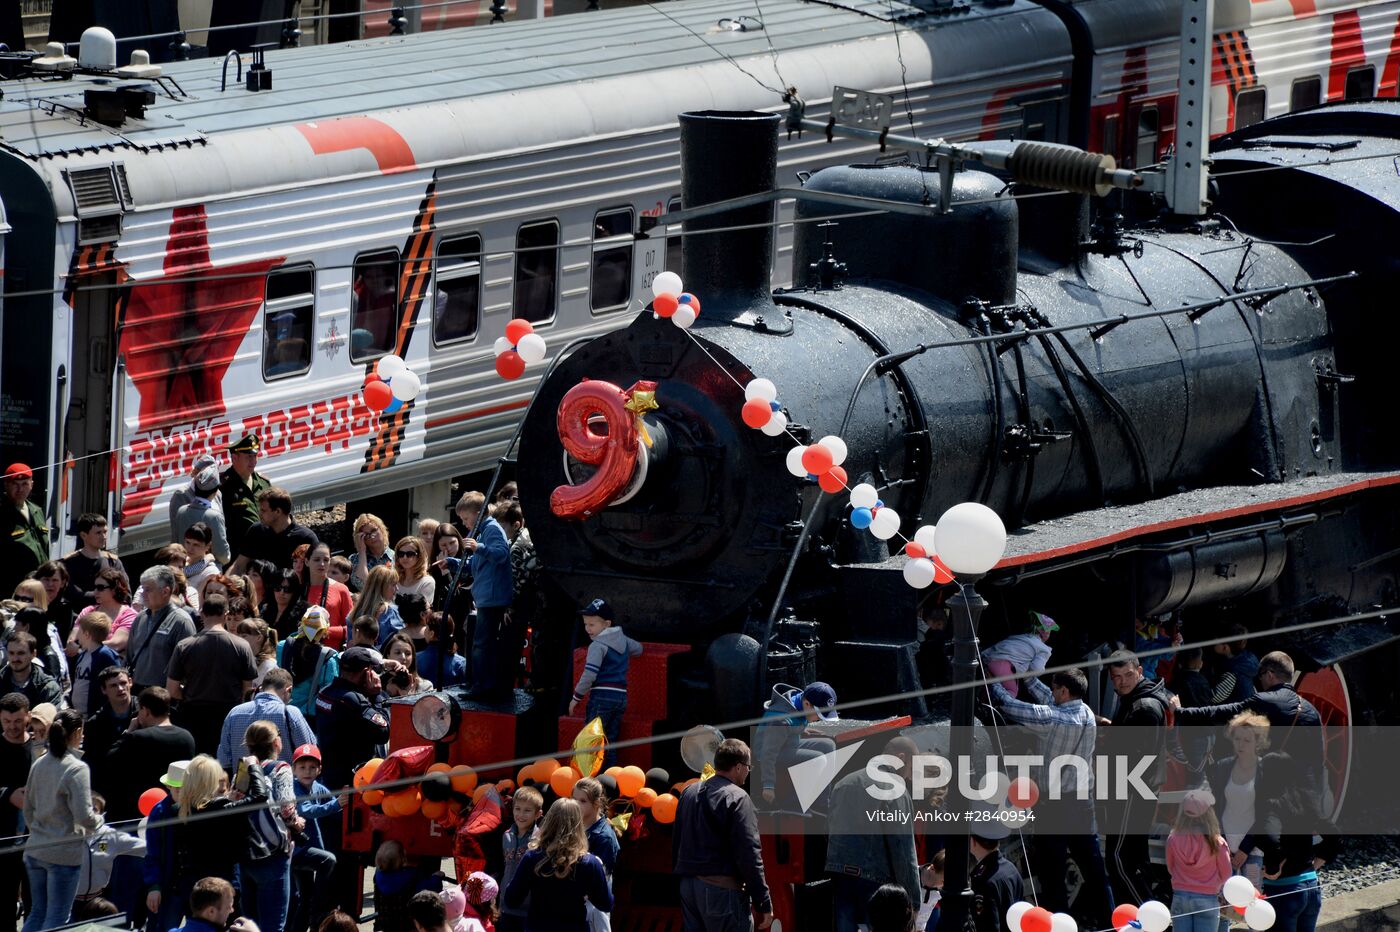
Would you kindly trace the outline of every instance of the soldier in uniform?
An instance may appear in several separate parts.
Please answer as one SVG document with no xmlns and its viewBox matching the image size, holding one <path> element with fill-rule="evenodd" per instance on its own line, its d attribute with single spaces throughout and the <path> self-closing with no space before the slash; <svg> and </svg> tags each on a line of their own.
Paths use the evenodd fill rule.
<svg viewBox="0 0 1400 932">
<path fill-rule="evenodd" d="M 15 586 L 49 558 L 50 539 L 47 519 L 40 507 L 28 500 L 33 488 L 33 473 L 30 467 L 22 463 L 14 463 L 5 470 L 3 482 L 3 498 L 0 502 L 0 597 L 8 598 Z"/>
<path fill-rule="evenodd" d="M 267 478 L 255 471 L 261 443 L 251 432 L 230 446 L 231 464 L 221 475 L 220 493 L 231 553 L 230 562 L 241 554 L 245 533 L 259 522 L 258 494 L 273 485 Z"/>
</svg>

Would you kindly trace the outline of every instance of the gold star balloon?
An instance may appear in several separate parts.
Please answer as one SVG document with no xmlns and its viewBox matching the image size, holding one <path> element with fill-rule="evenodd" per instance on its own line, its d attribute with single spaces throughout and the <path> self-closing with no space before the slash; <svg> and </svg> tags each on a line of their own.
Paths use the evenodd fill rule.
<svg viewBox="0 0 1400 932">
<path fill-rule="evenodd" d="M 591 777 L 596 775 L 601 771 L 606 745 L 606 738 L 600 717 L 595 717 L 578 732 L 572 744 L 573 755 L 571 760 L 574 768 L 583 776 Z"/>
</svg>

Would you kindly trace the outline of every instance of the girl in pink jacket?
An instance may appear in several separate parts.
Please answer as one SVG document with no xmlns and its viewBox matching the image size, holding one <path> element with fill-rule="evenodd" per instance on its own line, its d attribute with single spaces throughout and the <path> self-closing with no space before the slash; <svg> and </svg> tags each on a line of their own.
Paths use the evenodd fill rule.
<svg viewBox="0 0 1400 932">
<path fill-rule="evenodd" d="M 1173 932 L 1216 932 L 1219 925 L 1220 890 L 1232 873 L 1228 847 L 1221 833 L 1218 820 L 1213 808 L 1215 800 L 1208 789 L 1189 790 L 1182 801 L 1176 822 L 1167 842 L 1167 864 L 1173 891 L 1171 908 Z"/>
</svg>

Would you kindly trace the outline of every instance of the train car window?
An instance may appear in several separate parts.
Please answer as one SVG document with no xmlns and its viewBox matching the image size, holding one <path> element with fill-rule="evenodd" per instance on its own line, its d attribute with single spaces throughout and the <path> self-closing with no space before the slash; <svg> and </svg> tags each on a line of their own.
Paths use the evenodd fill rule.
<svg viewBox="0 0 1400 932">
<path fill-rule="evenodd" d="M 1368 65 L 1350 70 L 1346 75 L 1344 96 L 1346 100 L 1364 99 L 1373 97 L 1375 92 L 1375 66 Z"/>
<path fill-rule="evenodd" d="M 551 220 L 523 225 L 518 230 L 516 244 L 517 249 L 514 282 L 514 310 L 517 315 L 532 322 L 548 321 L 554 317 L 557 304 L 560 227 L 557 221 Z"/>
<path fill-rule="evenodd" d="M 1133 165 L 1128 167 L 1140 168 L 1152 165 L 1157 161 L 1158 142 L 1160 131 L 1160 115 L 1157 105 L 1143 107 L 1139 112 L 1136 132 Z"/>
<path fill-rule="evenodd" d="M 480 316 L 482 240 L 480 236 L 474 234 L 452 238 L 441 243 L 438 249 L 435 273 L 435 299 L 433 317 L 433 343 L 439 346 L 468 340 L 474 337 L 478 330 Z"/>
<path fill-rule="evenodd" d="M 304 373 L 310 369 L 314 331 L 315 274 L 312 265 L 273 270 L 265 280 L 264 320 L 263 375 L 267 382 Z"/>
<path fill-rule="evenodd" d="M 1262 121 L 1265 117 L 1267 104 L 1267 89 L 1261 86 L 1240 91 L 1236 96 L 1236 114 L 1235 129 L 1243 128 Z"/>
<path fill-rule="evenodd" d="M 1290 95 L 1290 113 L 1317 106 L 1321 103 L 1321 93 L 1322 85 L 1321 78 L 1316 75 L 1297 79 L 1292 83 Z"/>
<path fill-rule="evenodd" d="M 683 251 L 682 244 L 682 224 L 668 224 L 667 230 L 665 270 L 672 271 L 683 277 L 682 262 Z M 667 205 L 667 212 L 679 212 L 682 208 L 682 202 L 680 196 L 671 197 Z"/>
<path fill-rule="evenodd" d="M 634 234 L 634 213 L 631 207 L 598 212 L 595 216 L 590 295 L 591 308 L 594 312 L 626 307 L 630 299 Z"/>
<path fill-rule="evenodd" d="M 355 258 L 352 272 L 350 353 L 352 362 L 362 362 L 391 352 L 395 345 L 396 311 L 398 306 L 399 268 L 399 253 L 397 249 L 386 249 L 360 254 Z"/>
</svg>

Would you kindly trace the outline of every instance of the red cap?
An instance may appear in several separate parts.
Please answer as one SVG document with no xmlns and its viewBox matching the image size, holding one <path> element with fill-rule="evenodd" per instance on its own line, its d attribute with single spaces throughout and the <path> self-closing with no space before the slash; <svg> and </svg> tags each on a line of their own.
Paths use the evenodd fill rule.
<svg viewBox="0 0 1400 932">
<path fill-rule="evenodd" d="M 304 758 L 310 758 L 315 759 L 318 763 L 322 761 L 322 756 L 318 747 L 313 744 L 303 744 L 295 749 L 293 756 L 294 763 Z"/>
<path fill-rule="evenodd" d="M 25 463 L 16 462 L 7 467 L 5 471 L 4 478 L 15 478 L 19 479 L 26 478 L 33 479 L 33 470 Z"/>
</svg>

